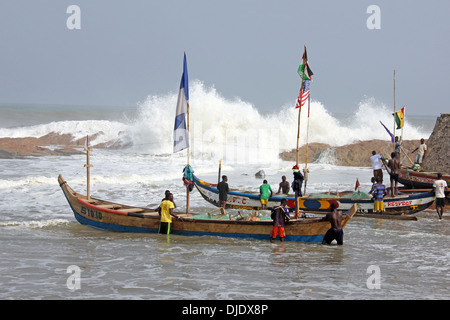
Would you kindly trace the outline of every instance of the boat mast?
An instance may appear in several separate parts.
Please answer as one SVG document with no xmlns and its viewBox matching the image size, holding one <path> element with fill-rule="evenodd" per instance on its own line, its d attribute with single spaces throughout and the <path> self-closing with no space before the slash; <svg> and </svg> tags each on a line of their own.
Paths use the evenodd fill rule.
<svg viewBox="0 0 450 320">
<path fill-rule="evenodd" d="M 90 164 L 90 151 L 94 151 L 90 148 L 88 136 L 87 134 L 86 139 L 85 147 L 86 153 L 86 163 L 84 166 L 87 170 L 87 200 L 90 200 L 90 169 L 93 165 Z"/>
<path fill-rule="evenodd" d="M 190 194 L 189 185 L 186 185 L 187 198 L 186 209 L 186 214 L 189 214 L 190 208 Z M 190 129 L 189 118 L 189 102 L 187 102 L 187 133 L 188 141 L 189 143 L 189 133 Z M 190 163 L 190 157 L 189 152 L 190 154 L 190 148 L 189 144 L 188 142 L 187 152 L 187 164 L 189 167 Z"/>
</svg>

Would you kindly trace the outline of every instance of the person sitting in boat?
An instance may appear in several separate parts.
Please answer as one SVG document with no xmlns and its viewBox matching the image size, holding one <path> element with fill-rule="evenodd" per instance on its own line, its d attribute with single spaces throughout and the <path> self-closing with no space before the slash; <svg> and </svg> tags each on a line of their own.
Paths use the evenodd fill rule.
<svg viewBox="0 0 450 320">
<path fill-rule="evenodd" d="M 289 220 L 290 217 L 288 208 L 287 207 L 287 199 L 283 198 L 281 201 L 281 205 L 273 208 L 271 213 L 271 217 L 273 221 L 272 232 L 271 230 L 270 240 L 272 243 L 276 239 L 277 235 L 280 237 L 280 241 L 284 241 L 286 235 L 285 234 L 285 228 L 284 230 L 285 225 Z"/>
<path fill-rule="evenodd" d="M 337 206 L 335 202 L 330 205 L 330 211 L 325 217 L 320 220 L 325 221 L 330 221 L 331 227 L 326 233 L 323 239 L 322 244 L 331 244 L 332 240 L 336 240 L 338 245 L 343 245 L 343 239 L 344 233 L 342 227 L 342 221 L 344 217 L 341 212 L 337 211 Z"/>
<path fill-rule="evenodd" d="M 283 195 L 284 194 L 288 194 L 290 189 L 290 186 L 288 181 L 286 181 L 286 176 L 283 175 L 282 178 L 282 182 L 280 182 L 279 187 L 277 194 L 280 194 L 282 190 Z"/>
<path fill-rule="evenodd" d="M 260 187 L 260 199 L 262 207 L 262 210 L 265 210 L 269 199 L 272 195 L 272 191 L 271 187 L 268 183 L 267 180 L 263 180 L 263 184 Z"/>
<path fill-rule="evenodd" d="M 175 208 L 173 200 L 173 194 L 169 192 L 167 200 L 163 200 L 157 210 L 161 217 L 159 232 L 159 233 L 164 234 L 170 234 L 171 232 L 172 217 L 174 217 L 180 220 L 181 220 L 181 217 L 177 217 L 173 212 L 174 207 Z"/>
</svg>

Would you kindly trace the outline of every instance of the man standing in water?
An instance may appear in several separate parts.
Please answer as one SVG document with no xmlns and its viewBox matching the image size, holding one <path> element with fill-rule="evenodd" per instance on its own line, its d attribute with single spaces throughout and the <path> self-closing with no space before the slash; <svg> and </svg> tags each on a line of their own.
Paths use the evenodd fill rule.
<svg viewBox="0 0 450 320">
<path fill-rule="evenodd" d="M 227 195 L 229 191 L 229 187 L 227 181 L 227 176 L 225 175 L 222 176 L 222 181 L 218 183 L 217 188 L 219 192 L 219 207 L 221 207 L 225 209 L 227 199 Z"/>
<path fill-rule="evenodd" d="M 264 184 L 260 186 L 260 199 L 262 206 L 262 210 L 265 210 L 270 196 L 271 198 L 272 196 L 272 191 L 271 187 L 268 183 L 267 180 L 264 180 L 263 183 Z"/>
<path fill-rule="evenodd" d="M 169 234 L 171 233 L 171 229 L 172 217 L 178 218 L 180 220 L 182 219 L 178 217 L 172 212 L 175 207 L 173 200 L 173 194 L 169 192 L 166 196 L 166 200 L 165 198 L 160 205 L 157 210 L 161 217 L 159 232 L 160 233 L 165 234 Z"/>
<path fill-rule="evenodd" d="M 337 212 L 337 205 L 333 202 L 330 207 L 330 211 L 321 221 L 330 221 L 331 227 L 326 233 L 323 239 L 322 244 L 331 244 L 332 240 L 336 240 L 338 245 L 343 245 L 343 237 L 344 233 L 342 227 L 342 221 L 344 217 L 341 212 Z"/>
<path fill-rule="evenodd" d="M 435 191 L 436 202 L 435 204 L 439 219 L 442 219 L 443 214 L 445 205 L 445 191 L 447 191 L 448 190 L 446 181 L 442 179 L 442 174 L 438 172 L 437 176 L 438 180 L 434 180 L 433 187 Z"/>
<path fill-rule="evenodd" d="M 286 207 L 287 201 L 284 197 L 281 201 L 281 205 L 273 208 L 272 210 L 271 217 L 273 221 L 272 231 L 271 233 L 270 240 L 272 243 L 276 239 L 277 235 L 280 237 L 280 241 L 284 241 L 286 235 L 285 234 L 285 229 L 284 231 L 285 224 L 289 221 L 289 217 L 290 217 L 288 208 Z"/>
</svg>

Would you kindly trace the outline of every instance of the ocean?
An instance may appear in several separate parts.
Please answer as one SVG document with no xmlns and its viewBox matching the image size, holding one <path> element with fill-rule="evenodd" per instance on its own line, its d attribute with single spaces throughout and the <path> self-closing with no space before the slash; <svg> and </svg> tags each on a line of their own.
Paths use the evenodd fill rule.
<svg viewBox="0 0 450 320">
<path fill-rule="evenodd" d="M 418 221 L 355 218 L 346 226 L 343 246 L 310 243 L 276 242 L 210 237 L 121 233 L 99 230 L 81 225 L 76 221 L 57 181 L 58 174 L 62 175 L 72 188 L 81 193 L 86 193 L 85 155 L 27 157 L 20 159 L 0 159 L 0 299 L 128 300 L 232 300 L 399 299 L 450 299 L 449 219 L 439 220 L 432 209 L 417 214 Z M 166 189 L 172 190 L 178 209 L 185 210 L 185 191 L 181 179 L 187 152 L 172 153 L 172 134 L 177 96 L 176 92 L 165 95 L 152 96 L 133 107 L 114 107 L 0 106 L 0 137 L 39 137 L 52 132 L 71 135 L 76 139 L 89 135 L 96 136 L 91 141 L 91 194 L 96 197 L 131 205 L 157 207 Z M 227 174 L 231 187 L 257 190 L 262 181 L 253 175 L 263 169 L 274 190 L 284 174 L 290 179 L 292 163 L 280 160 L 278 154 L 296 147 L 297 110 L 286 105 L 271 113 L 262 114 L 252 105 L 243 101 L 225 99 L 214 89 L 197 82 L 191 86 L 190 100 L 191 146 L 190 163 L 199 177 L 207 181 L 217 181 L 219 160 L 222 160 L 222 174 Z M 332 115 L 319 101 L 312 101 L 310 120 L 303 116 L 301 127 L 302 142 L 322 142 L 337 146 L 352 143 L 358 140 L 390 139 L 378 120 L 386 124 L 392 122 L 392 110 L 372 98 L 358 104 L 353 114 Z M 321 163 L 308 163 L 310 171 L 307 192 L 320 192 L 353 189 L 358 177 L 362 191 L 370 189 L 371 167 L 341 167 L 333 164 L 333 159 L 321 159 Z M 434 126 L 435 117 L 406 117 L 405 139 L 428 138 Z M 215 209 L 202 199 L 197 190 L 191 193 L 191 212 L 205 213 Z M 100 142 L 124 146 L 111 149 L 94 148 Z"/>
</svg>

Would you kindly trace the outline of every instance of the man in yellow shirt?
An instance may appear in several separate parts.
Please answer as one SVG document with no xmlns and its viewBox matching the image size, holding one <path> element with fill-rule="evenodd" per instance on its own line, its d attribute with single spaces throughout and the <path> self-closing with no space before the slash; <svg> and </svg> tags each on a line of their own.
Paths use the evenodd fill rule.
<svg viewBox="0 0 450 320">
<path fill-rule="evenodd" d="M 170 228 L 172 221 L 172 216 L 176 218 L 179 218 L 172 212 L 175 207 L 173 200 L 173 194 L 169 193 L 159 206 L 157 210 L 161 217 L 160 227 L 159 229 L 159 233 L 165 234 L 169 234 L 171 232 Z"/>
</svg>

